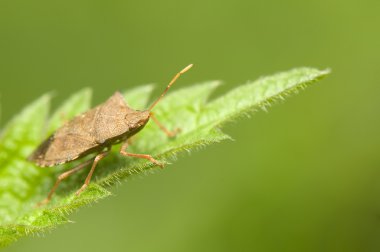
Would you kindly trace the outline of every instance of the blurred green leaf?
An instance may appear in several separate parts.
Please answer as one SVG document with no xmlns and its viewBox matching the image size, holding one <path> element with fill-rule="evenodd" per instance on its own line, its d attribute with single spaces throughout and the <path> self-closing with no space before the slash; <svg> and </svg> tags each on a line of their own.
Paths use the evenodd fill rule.
<svg viewBox="0 0 380 252">
<path fill-rule="evenodd" d="M 48 111 L 50 100 L 50 95 L 44 95 L 36 101 L 28 106 L 3 129 L 0 140 L 0 246 L 5 246 L 23 236 L 31 234 L 44 232 L 60 224 L 68 222 L 67 215 L 80 207 L 91 203 L 110 195 L 107 189 L 115 183 L 135 174 L 143 174 L 153 171 L 155 167 L 150 163 L 143 160 L 121 157 L 118 153 L 118 148 L 114 148 L 110 156 L 102 161 L 98 166 L 91 184 L 79 197 L 73 194 L 82 184 L 86 175 L 86 170 L 63 181 L 50 203 L 46 206 L 38 208 L 34 205 L 46 197 L 58 174 L 74 164 L 60 166 L 53 168 L 39 168 L 25 159 L 41 141 L 50 133 L 59 127 L 63 122 L 88 109 L 90 104 L 91 90 L 85 89 L 75 94 L 71 97 L 48 118 Z M 287 72 L 276 74 L 236 88 L 225 95 L 208 102 L 208 97 L 220 83 L 216 81 L 203 83 L 169 93 L 154 110 L 155 114 L 169 129 L 180 128 L 182 132 L 176 137 L 170 140 L 162 133 L 156 125 L 149 123 L 144 130 L 133 139 L 133 145 L 129 148 L 136 153 L 148 153 L 162 160 L 173 160 L 177 154 L 230 138 L 219 129 L 223 124 L 237 117 L 261 108 L 265 109 L 276 101 L 296 92 L 327 75 L 329 70 L 322 71 L 311 68 L 298 68 Z M 125 93 L 127 103 L 132 107 L 142 109 L 148 105 L 149 97 L 153 88 L 152 84 L 136 88 Z"/>
</svg>

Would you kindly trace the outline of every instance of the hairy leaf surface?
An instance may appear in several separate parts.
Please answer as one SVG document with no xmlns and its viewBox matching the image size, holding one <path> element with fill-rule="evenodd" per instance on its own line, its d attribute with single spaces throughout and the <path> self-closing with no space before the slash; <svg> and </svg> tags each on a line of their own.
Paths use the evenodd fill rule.
<svg viewBox="0 0 380 252">
<path fill-rule="evenodd" d="M 0 246 L 4 246 L 26 235 L 44 232 L 60 224 L 68 222 L 68 216 L 70 212 L 110 195 L 109 188 L 114 184 L 136 174 L 148 173 L 157 168 L 147 161 L 123 157 L 118 154 L 119 146 L 114 146 L 112 154 L 100 162 L 89 187 L 78 197 L 73 194 L 82 185 L 88 168 L 62 182 L 50 203 L 43 207 L 35 207 L 36 203 L 45 198 L 59 174 L 81 161 L 50 168 L 40 168 L 27 161 L 26 158 L 40 142 L 66 121 L 90 108 L 91 90 L 85 89 L 73 95 L 49 117 L 50 94 L 46 94 L 28 106 L 10 121 L 2 131 L 0 139 Z M 298 68 L 258 80 L 238 87 L 220 97 L 210 101 L 209 96 L 219 85 L 218 81 L 206 82 L 170 92 L 154 110 L 155 115 L 168 129 L 181 128 L 181 133 L 169 140 L 152 121 L 138 134 L 133 139 L 129 151 L 137 153 L 148 153 L 161 160 L 173 160 L 177 154 L 230 138 L 219 129 L 223 124 L 235 118 L 261 108 L 265 109 L 276 101 L 299 91 L 328 74 L 328 70 L 321 71 L 313 68 Z M 141 109 L 147 108 L 154 85 L 146 85 L 125 92 L 126 101 L 132 108 Z"/>
</svg>

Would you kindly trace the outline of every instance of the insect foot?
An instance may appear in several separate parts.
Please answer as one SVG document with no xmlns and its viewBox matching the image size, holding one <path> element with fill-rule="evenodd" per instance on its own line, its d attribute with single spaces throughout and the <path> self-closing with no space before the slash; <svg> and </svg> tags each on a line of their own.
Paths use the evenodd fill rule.
<svg viewBox="0 0 380 252">
<path fill-rule="evenodd" d="M 180 129 L 182 128 L 175 128 L 173 131 L 172 130 L 168 136 L 172 138 L 176 137 L 182 130 Z"/>
<path fill-rule="evenodd" d="M 152 160 L 150 160 L 150 161 L 161 168 L 164 168 L 165 164 L 162 162 L 160 162 L 152 158 Z"/>
<path fill-rule="evenodd" d="M 37 203 L 35 206 L 37 208 L 41 207 L 47 204 L 50 200 L 47 198 L 46 198 L 42 201 Z"/>
<path fill-rule="evenodd" d="M 80 189 L 76 191 L 75 195 L 78 196 L 86 189 L 88 185 L 87 184 L 83 184 L 81 188 Z"/>
</svg>

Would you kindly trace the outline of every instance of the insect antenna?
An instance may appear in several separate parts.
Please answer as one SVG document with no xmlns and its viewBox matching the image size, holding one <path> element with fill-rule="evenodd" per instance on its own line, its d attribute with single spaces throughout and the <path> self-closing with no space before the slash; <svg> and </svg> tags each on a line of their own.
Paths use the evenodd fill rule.
<svg viewBox="0 0 380 252">
<path fill-rule="evenodd" d="M 148 109 L 148 111 L 151 111 L 155 106 L 162 98 L 167 92 L 169 89 L 181 75 L 189 70 L 193 65 L 194 64 L 191 64 L 187 66 L 175 75 L 168 85 L 164 91 L 158 98 Z"/>
</svg>

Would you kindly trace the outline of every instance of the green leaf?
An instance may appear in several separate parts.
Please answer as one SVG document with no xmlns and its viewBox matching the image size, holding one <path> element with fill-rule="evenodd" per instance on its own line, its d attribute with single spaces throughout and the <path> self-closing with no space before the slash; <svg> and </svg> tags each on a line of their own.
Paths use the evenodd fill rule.
<svg viewBox="0 0 380 252">
<path fill-rule="evenodd" d="M 118 154 L 119 146 L 114 147 L 111 155 L 99 163 L 89 187 L 79 197 L 73 194 L 83 184 L 88 168 L 74 175 L 61 183 L 51 202 L 43 207 L 36 207 L 36 203 L 44 199 L 54 183 L 58 175 L 81 161 L 50 168 L 40 168 L 27 161 L 27 157 L 42 140 L 66 121 L 89 108 L 91 92 L 88 88 L 73 95 L 48 118 L 50 95 L 45 95 L 25 108 L 22 112 L 12 119 L 2 131 L 0 139 L 0 246 L 5 246 L 23 236 L 46 231 L 68 221 L 67 215 L 82 206 L 90 204 L 110 195 L 108 188 L 117 182 L 137 174 L 151 173 L 156 167 L 144 160 L 123 157 Z M 308 86 L 328 74 L 329 70 L 322 71 L 311 68 L 300 68 L 263 78 L 251 83 L 239 86 L 225 95 L 211 101 L 207 99 L 219 84 L 216 80 L 170 92 L 154 110 L 156 117 L 169 129 L 180 128 L 181 132 L 175 138 L 169 139 L 154 123 L 150 123 L 132 139 L 133 143 L 128 150 L 135 153 L 148 153 L 163 161 L 173 160 L 177 154 L 231 138 L 219 129 L 223 124 L 235 118 L 259 109 L 265 109 L 275 102 Z M 142 109 L 147 107 L 153 85 L 147 85 L 125 92 L 126 101 L 133 108 Z"/>
</svg>

